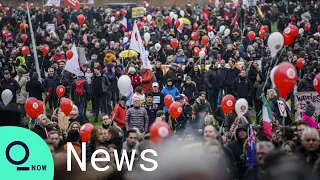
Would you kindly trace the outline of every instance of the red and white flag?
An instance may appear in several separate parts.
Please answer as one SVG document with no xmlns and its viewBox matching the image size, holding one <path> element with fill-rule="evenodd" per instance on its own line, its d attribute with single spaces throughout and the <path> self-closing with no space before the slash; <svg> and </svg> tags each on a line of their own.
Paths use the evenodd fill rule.
<svg viewBox="0 0 320 180">
<path fill-rule="evenodd" d="M 79 62 L 79 58 L 76 46 L 75 47 L 75 43 L 74 43 L 71 50 L 73 52 L 73 56 L 70 60 L 69 59 L 66 63 L 64 70 L 66 70 L 78 76 L 81 72 Z"/>
<path fill-rule="evenodd" d="M 237 23 L 238 25 L 239 16 L 237 12 L 235 16 L 236 17 L 234 17 L 232 22 L 231 23 L 231 27 L 234 28 Z"/>
</svg>

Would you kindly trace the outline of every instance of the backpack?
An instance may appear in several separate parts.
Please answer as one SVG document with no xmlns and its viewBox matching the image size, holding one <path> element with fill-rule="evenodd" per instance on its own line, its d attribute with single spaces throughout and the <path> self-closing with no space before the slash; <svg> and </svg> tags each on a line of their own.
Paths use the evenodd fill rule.
<svg viewBox="0 0 320 180">
<path fill-rule="evenodd" d="M 76 87 L 75 92 L 77 96 L 83 96 L 85 93 L 84 86 L 83 88 L 85 80 L 77 80 L 75 83 Z"/>
</svg>

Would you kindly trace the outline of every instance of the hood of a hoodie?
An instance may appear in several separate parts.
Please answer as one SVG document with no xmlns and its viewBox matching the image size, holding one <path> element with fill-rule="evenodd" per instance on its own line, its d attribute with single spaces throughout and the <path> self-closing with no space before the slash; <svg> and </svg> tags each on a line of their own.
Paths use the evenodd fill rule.
<svg viewBox="0 0 320 180">
<path fill-rule="evenodd" d="M 236 138 L 239 142 L 240 141 L 239 134 L 239 132 L 241 129 L 247 131 L 248 129 L 248 124 L 241 124 L 237 127 L 236 132 Z M 248 138 L 248 133 L 247 136 Z"/>
</svg>

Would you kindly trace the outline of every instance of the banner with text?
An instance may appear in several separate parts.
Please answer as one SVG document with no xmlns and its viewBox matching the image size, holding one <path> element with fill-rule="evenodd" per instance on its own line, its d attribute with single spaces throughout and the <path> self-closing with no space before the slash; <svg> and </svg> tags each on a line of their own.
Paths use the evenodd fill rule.
<svg viewBox="0 0 320 180">
<path fill-rule="evenodd" d="M 137 18 L 145 16 L 146 12 L 145 8 L 141 7 L 135 7 L 137 8 L 132 8 L 132 18 Z"/>
<path fill-rule="evenodd" d="M 295 120 L 301 120 L 302 114 L 305 110 L 307 104 L 306 102 L 308 101 L 315 105 L 316 109 L 314 116 L 315 119 L 320 113 L 320 95 L 316 92 L 297 92 L 294 94 L 295 98 L 295 110 L 296 108 Z"/>
</svg>

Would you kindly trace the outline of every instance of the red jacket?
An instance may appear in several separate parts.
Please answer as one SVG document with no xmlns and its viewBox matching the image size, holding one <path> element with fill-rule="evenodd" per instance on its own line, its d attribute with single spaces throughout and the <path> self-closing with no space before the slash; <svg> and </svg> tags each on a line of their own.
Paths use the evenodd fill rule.
<svg viewBox="0 0 320 180">
<path fill-rule="evenodd" d="M 153 78 L 153 74 L 151 70 L 147 69 L 146 68 L 145 72 L 142 73 L 142 87 L 144 94 L 146 94 L 152 92 L 153 88 L 152 90 Z"/>
<path fill-rule="evenodd" d="M 141 79 L 139 75 L 135 74 L 134 75 L 128 74 L 129 78 L 130 77 L 133 89 L 133 92 L 135 92 L 136 87 L 140 86 L 141 84 Z"/>
<path fill-rule="evenodd" d="M 125 129 L 126 127 L 125 128 L 126 123 L 125 121 L 126 119 L 127 107 L 122 107 L 121 105 L 117 104 L 114 109 L 113 115 L 113 119 L 116 123 L 121 129 Z"/>
</svg>

